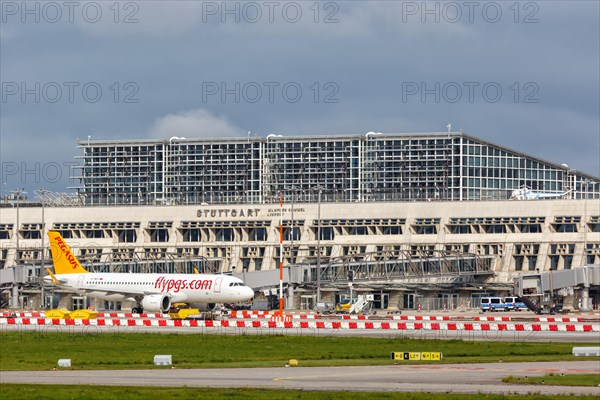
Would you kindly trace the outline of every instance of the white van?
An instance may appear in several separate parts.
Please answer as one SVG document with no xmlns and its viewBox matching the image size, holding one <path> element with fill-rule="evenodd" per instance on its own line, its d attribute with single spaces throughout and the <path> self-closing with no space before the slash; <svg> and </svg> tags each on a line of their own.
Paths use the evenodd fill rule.
<svg viewBox="0 0 600 400">
<path fill-rule="evenodd" d="M 481 304 L 480 309 L 481 307 L 482 312 L 503 310 L 506 308 L 503 297 L 482 297 L 481 300 Z"/>
<path fill-rule="evenodd" d="M 522 309 L 527 309 L 527 307 L 518 297 L 514 296 L 504 297 L 505 308 L 509 310 L 519 311 Z"/>
</svg>

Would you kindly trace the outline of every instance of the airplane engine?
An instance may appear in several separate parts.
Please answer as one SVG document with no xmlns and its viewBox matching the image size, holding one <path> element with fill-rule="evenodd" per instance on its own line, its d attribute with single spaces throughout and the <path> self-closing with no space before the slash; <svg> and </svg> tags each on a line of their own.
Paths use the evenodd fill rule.
<svg viewBox="0 0 600 400">
<path fill-rule="evenodd" d="M 171 302 L 169 297 L 165 295 L 158 294 L 154 295 L 148 295 L 144 297 L 141 303 L 142 308 L 146 312 L 159 312 L 166 313 L 170 308 Z"/>
<path fill-rule="evenodd" d="M 201 311 L 216 311 L 220 309 L 221 304 L 211 303 L 201 303 L 199 304 L 195 304 L 193 305 Z"/>
</svg>

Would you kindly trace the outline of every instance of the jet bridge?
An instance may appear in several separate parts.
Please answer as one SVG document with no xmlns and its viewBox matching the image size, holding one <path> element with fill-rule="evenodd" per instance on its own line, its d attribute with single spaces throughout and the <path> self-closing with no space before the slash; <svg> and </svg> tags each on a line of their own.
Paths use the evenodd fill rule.
<svg viewBox="0 0 600 400">
<path fill-rule="evenodd" d="M 539 314 L 544 313 L 555 313 L 557 306 L 554 295 L 556 290 L 569 288 L 580 289 L 582 302 L 581 311 L 587 311 L 590 309 L 589 304 L 589 289 L 593 286 L 600 287 L 600 265 L 593 265 L 575 269 L 559 271 L 552 271 L 544 273 L 523 275 L 514 279 L 514 293 L 527 305 L 529 309 Z"/>
</svg>

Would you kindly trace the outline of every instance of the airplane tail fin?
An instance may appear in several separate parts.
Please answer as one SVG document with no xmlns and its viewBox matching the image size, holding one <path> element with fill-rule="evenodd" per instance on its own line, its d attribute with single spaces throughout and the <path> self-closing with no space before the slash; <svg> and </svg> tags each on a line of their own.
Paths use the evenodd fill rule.
<svg viewBox="0 0 600 400">
<path fill-rule="evenodd" d="M 49 231 L 48 234 L 55 272 L 57 274 L 82 273 L 87 273 L 88 271 L 83 268 L 69 247 L 64 241 L 60 233 L 53 231 Z"/>
</svg>

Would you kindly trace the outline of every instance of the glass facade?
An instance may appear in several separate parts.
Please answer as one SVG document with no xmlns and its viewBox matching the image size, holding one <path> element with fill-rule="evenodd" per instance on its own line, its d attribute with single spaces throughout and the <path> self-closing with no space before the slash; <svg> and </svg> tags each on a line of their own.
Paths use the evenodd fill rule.
<svg viewBox="0 0 600 400">
<path fill-rule="evenodd" d="M 455 201 L 507 200 L 514 190 L 526 187 L 534 191 L 559 195 L 563 193 L 565 198 L 600 198 L 600 179 L 556 164 L 461 133 L 391 134 L 369 133 L 365 135 L 285 137 L 276 134 L 261 138 L 213 140 L 173 138 L 169 140 L 85 141 L 78 143 L 84 154 L 79 157 L 81 175 L 74 177 L 82 183 L 76 188 L 87 205 L 134 204 L 262 204 L 279 202 L 279 194 L 298 202 L 317 202 L 320 188 L 322 202 L 435 201 Z"/>
</svg>

